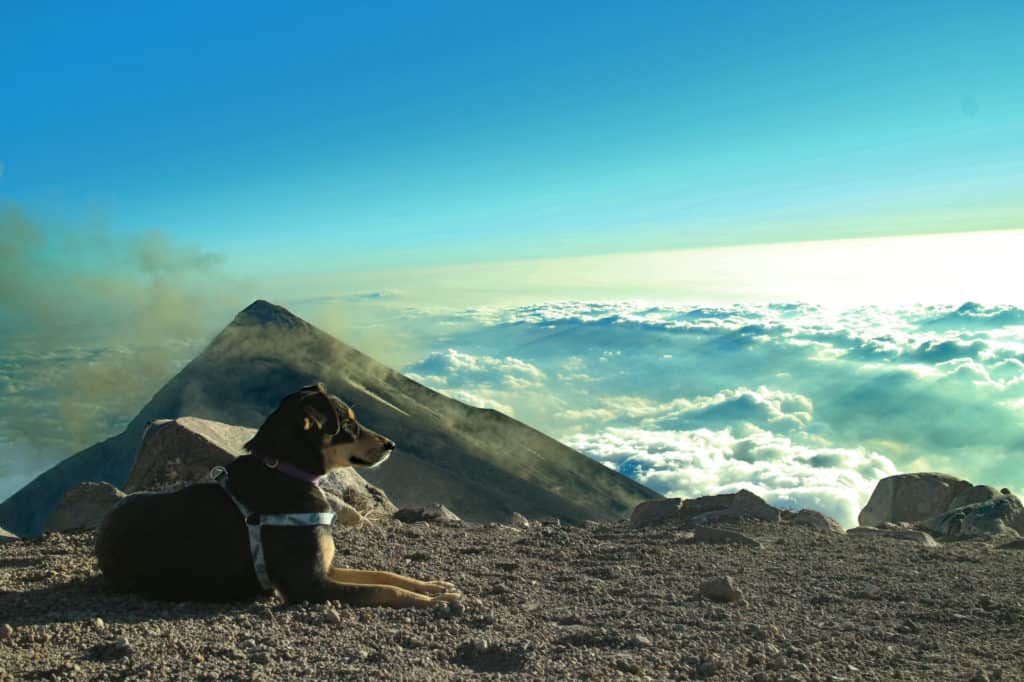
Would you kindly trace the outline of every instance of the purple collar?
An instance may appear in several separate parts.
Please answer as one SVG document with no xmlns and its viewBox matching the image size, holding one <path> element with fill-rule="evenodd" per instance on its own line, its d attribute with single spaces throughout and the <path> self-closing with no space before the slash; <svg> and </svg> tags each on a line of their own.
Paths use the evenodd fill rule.
<svg viewBox="0 0 1024 682">
<path fill-rule="evenodd" d="M 262 461 L 268 468 L 276 470 L 291 477 L 311 483 L 319 487 L 319 486 L 325 475 L 321 475 L 317 476 L 296 467 L 285 461 L 281 461 L 276 458 L 267 458 Z"/>
</svg>

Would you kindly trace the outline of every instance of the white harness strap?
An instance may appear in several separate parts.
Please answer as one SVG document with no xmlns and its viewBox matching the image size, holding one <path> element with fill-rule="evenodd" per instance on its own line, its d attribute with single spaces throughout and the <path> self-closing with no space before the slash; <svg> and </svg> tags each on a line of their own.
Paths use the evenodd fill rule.
<svg viewBox="0 0 1024 682">
<path fill-rule="evenodd" d="M 247 527 L 252 560 L 256 575 L 262 587 L 268 591 L 274 589 L 267 568 L 262 542 L 262 526 L 305 526 L 332 525 L 335 516 L 334 512 L 324 513 L 296 513 L 265 515 L 254 512 L 230 490 L 228 473 L 224 467 L 216 466 L 210 472 L 211 479 L 220 485 L 242 514 Z"/>
</svg>

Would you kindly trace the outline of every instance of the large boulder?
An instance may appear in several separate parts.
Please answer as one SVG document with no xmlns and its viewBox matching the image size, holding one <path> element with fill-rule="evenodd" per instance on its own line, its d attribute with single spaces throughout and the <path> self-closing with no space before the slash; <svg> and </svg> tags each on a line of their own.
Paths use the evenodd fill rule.
<svg viewBox="0 0 1024 682">
<path fill-rule="evenodd" d="M 768 504 L 758 496 L 744 489 L 737 492 L 682 500 L 678 498 L 645 501 L 635 507 L 631 516 L 631 526 L 638 528 L 669 523 L 679 523 L 695 526 L 719 521 L 743 518 L 750 518 L 768 521 L 779 521 L 783 512 Z"/>
<path fill-rule="evenodd" d="M 860 526 L 879 526 L 884 523 L 919 522 L 947 511 L 957 497 L 974 487 L 970 482 L 940 473 L 914 473 L 891 476 L 880 480 L 866 505 L 860 513 L 858 519 Z"/>
<path fill-rule="evenodd" d="M 742 518 L 750 518 L 775 522 L 781 519 L 781 511 L 765 502 L 762 498 L 744 489 L 735 493 L 715 495 L 685 500 L 679 512 L 681 520 L 693 525 L 698 525 L 723 520 Z"/>
<path fill-rule="evenodd" d="M 127 492 L 175 490 L 190 484 L 209 480 L 209 470 L 215 466 L 229 464 L 234 458 L 245 454 L 244 445 L 256 433 L 254 429 L 191 417 L 182 417 L 172 420 L 162 419 L 151 422 L 146 429 L 126 485 Z M 344 525 L 358 525 L 364 519 L 389 518 L 397 509 L 382 490 L 370 484 L 354 469 L 344 468 L 330 474 L 320 483 L 329 502 L 338 514 L 338 522 Z"/>
<path fill-rule="evenodd" d="M 1005 539 L 1014 539 L 1024 535 L 1024 506 L 1018 496 L 1006 494 L 950 510 L 915 524 L 920 528 L 941 539 L 987 537 Z"/>
<path fill-rule="evenodd" d="M 72 530 L 98 528 L 107 511 L 125 497 L 125 493 L 106 482 L 84 482 L 68 491 L 61 502 L 47 520 L 45 531 L 50 532 L 62 532 Z"/>
<path fill-rule="evenodd" d="M 993 487 L 982 485 L 975 485 L 957 495 L 948 505 L 947 510 L 952 510 L 987 501 L 998 497 L 1001 493 Z"/>
</svg>

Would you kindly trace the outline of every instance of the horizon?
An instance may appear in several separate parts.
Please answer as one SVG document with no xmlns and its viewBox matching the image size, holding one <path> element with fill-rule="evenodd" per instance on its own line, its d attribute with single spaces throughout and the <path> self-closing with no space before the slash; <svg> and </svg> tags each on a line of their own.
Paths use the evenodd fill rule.
<svg viewBox="0 0 1024 682">
<path fill-rule="evenodd" d="M 849 517 L 869 472 L 935 465 L 1021 487 L 1024 413 L 1024 289 L 1019 274 L 1024 238 L 1024 46 L 1017 35 L 1024 13 L 1020 3 L 834 6 L 805 2 L 737 7 L 655 2 L 639 8 L 526 4 L 498 7 L 456 3 L 354 7 L 314 4 L 297 13 L 267 6 L 69 7 L 58 13 L 11 7 L 0 27 L 0 67 L 8 97 L 0 139 L 0 497 L 60 459 L 114 433 L 238 311 L 256 298 L 280 303 L 338 338 L 464 402 L 506 411 L 631 477 L 686 494 L 751 483 L 779 500 L 807 500 Z M 632 421 L 603 424 L 600 417 L 615 400 L 630 406 Z M 877 405 L 930 420 L 919 435 Z M 848 480 L 857 493 L 844 496 L 827 478 Z"/>
</svg>

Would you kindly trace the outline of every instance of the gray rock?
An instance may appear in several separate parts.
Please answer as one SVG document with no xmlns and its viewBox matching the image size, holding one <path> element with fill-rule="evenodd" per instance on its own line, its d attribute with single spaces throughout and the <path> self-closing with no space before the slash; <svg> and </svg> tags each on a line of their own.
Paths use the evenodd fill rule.
<svg viewBox="0 0 1024 682">
<path fill-rule="evenodd" d="M 0 543 L 9 542 L 14 541 L 19 539 L 18 536 L 0 527 Z"/>
<path fill-rule="evenodd" d="M 685 500 L 680 511 L 681 520 L 693 524 L 702 524 L 729 519 L 751 518 L 775 522 L 781 519 L 781 511 L 769 505 L 761 498 L 745 489 L 734 493 L 717 495 Z"/>
<path fill-rule="evenodd" d="M 631 525 L 635 528 L 640 528 L 662 524 L 677 519 L 682 505 L 682 498 L 666 498 L 668 499 L 650 500 L 641 503 L 633 509 L 630 520 Z"/>
<path fill-rule="evenodd" d="M 1024 533 L 1024 506 L 1019 498 L 1013 495 L 999 495 L 994 498 L 948 511 L 918 523 L 917 526 L 937 537 L 945 539 L 983 537 L 1015 539 Z"/>
<path fill-rule="evenodd" d="M 761 543 L 741 533 L 725 529 L 705 526 L 697 526 L 693 532 L 693 542 L 697 542 L 711 544 L 734 544 L 758 547 L 762 547 Z"/>
<path fill-rule="evenodd" d="M 1006 543 L 999 546 L 998 549 L 1009 550 L 1024 550 L 1024 539 L 1020 540 L 1014 540 Z"/>
<path fill-rule="evenodd" d="M 150 423 L 145 431 L 126 485 L 127 492 L 176 490 L 190 484 L 209 480 L 209 472 L 212 467 L 226 465 L 245 452 L 244 445 L 256 433 L 253 429 L 192 417 L 182 417 L 174 420 L 156 420 Z M 342 525 L 356 526 L 367 520 L 390 517 L 397 509 L 382 490 L 370 484 L 353 468 L 344 468 L 330 473 L 320 484 L 337 515 L 336 521 Z"/>
<path fill-rule="evenodd" d="M 106 482 L 86 482 L 78 485 L 68 491 L 61 502 L 49 517 L 45 528 L 47 532 L 61 532 L 79 529 L 91 529 L 98 528 L 107 511 L 125 497 L 125 493 Z"/>
<path fill-rule="evenodd" d="M 839 523 L 830 517 L 814 510 L 805 509 L 800 511 L 791 519 L 793 524 L 809 526 L 822 532 L 840 534 L 845 534 L 845 531 Z"/>
<path fill-rule="evenodd" d="M 950 511 L 978 503 L 985 502 L 999 496 L 1001 493 L 996 489 L 990 486 L 980 485 L 976 485 L 957 495 L 950 503 L 946 510 Z"/>
<path fill-rule="evenodd" d="M 324 490 L 324 497 L 330 505 L 335 514 L 335 523 L 342 526 L 355 528 L 361 526 L 365 520 L 362 514 L 336 494 L 330 491 Z"/>
<path fill-rule="evenodd" d="M 912 542 L 920 545 L 932 547 L 939 545 L 932 536 L 927 533 L 918 530 L 900 529 L 886 529 L 871 527 L 858 527 L 846 531 L 849 535 L 865 537 L 883 537 Z"/>
<path fill-rule="evenodd" d="M 636 528 L 659 525 L 672 522 L 699 525 L 730 519 L 751 518 L 769 521 L 780 521 L 781 511 L 769 505 L 759 497 L 746 490 L 741 490 L 735 493 L 730 493 L 683 500 L 676 498 L 646 501 L 634 508 L 631 518 L 631 525 Z"/>
<path fill-rule="evenodd" d="M 530 528 L 530 521 L 523 515 L 517 512 L 513 512 L 510 518 L 509 525 L 516 528 Z"/>
<path fill-rule="evenodd" d="M 713 578 L 702 583 L 699 588 L 701 596 L 715 602 L 726 603 L 739 601 L 743 595 L 736 585 L 732 577 L 726 576 L 719 578 Z"/>
<path fill-rule="evenodd" d="M 682 498 L 669 498 L 665 500 L 648 500 L 637 505 L 630 516 L 630 524 L 635 528 L 643 528 L 653 525 L 660 525 L 674 521 L 679 518 L 679 510 L 682 506 L 683 502 Z"/>
<path fill-rule="evenodd" d="M 951 502 L 960 495 L 973 487 L 971 483 L 942 473 L 913 473 L 891 476 L 880 480 L 866 505 L 859 514 L 858 521 L 861 526 L 877 526 L 885 522 L 918 522 L 949 510 Z"/>
<path fill-rule="evenodd" d="M 412 523 L 421 522 L 455 524 L 462 523 L 462 520 L 445 506 L 440 504 L 434 504 L 420 507 L 410 507 L 401 509 L 394 513 L 394 518 L 404 523 Z"/>
</svg>

